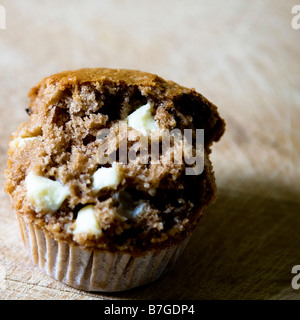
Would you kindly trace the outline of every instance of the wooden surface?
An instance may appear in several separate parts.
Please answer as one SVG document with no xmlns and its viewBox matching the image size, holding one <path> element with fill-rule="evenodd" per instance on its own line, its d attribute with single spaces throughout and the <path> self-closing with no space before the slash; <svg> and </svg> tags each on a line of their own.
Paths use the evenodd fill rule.
<svg viewBox="0 0 300 320">
<path fill-rule="evenodd" d="M 300 262 L 300 129 L 300 30 L 293 30 L 291 25 L 293 1 L 248 1 L 244 0 L 216 1 L 135 1 L 131 0 L 113 1 L 73 1 L 68 4 L 60 1 L 14 0 L 1 0 L 0 4 L 6 7 L 7 30 L 0 30 L 0 170 L 4 173 L 7 157 L 7 145 L 10 133 L 16 129 L 19 123 L 27 118 L 24 110 L 28 104 L 27 91 L 45 76 L 62 70 L 96 66 L 133 68 L 155 73 L 189 87 L 194 87 L 217 105 L 221 114 L 227 120 L 227 131 L 222 141 L 213 148 L 213 160 L 219 188 L 218 201 L 208 209 L 204 218 L 195 232 L 187 249 L 178 264 L 163 278 L 148 286 L 117 294 L 102 294 L 88 293 L 70 288 L 51 279 L 32 265 L 20 239 L 16 220 L 11 209 L 8 196 L 0 190 L 0 299 L 300 299 L 300 291 L 291 287 L 291 268 Z M 3 186 L 3 174 L 0 181 Z"/>
</svg>

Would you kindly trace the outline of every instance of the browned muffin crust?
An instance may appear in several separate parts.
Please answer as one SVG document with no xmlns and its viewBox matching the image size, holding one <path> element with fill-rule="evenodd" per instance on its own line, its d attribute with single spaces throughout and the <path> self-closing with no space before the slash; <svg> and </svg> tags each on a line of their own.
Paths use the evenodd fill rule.
<svg viewBox="0 0 300 320">
<path fill-rule="evenodd" d="M 196 226 L 205 207 L 214 199 L 216 190 L 213 169 L 208 157 L 212 143 L 219 140 L 225 129 L 224 120 L 220 118 L 216 107 L 193 89 L 188 89 L 170 81 L 166 81 L 155 75 L 134 70 L 96 69 L 82 69 L 75 71 L 66 71 L 44 79 L 28 93 L 31 100 L 28 110 L 29 121 L 21 124 L 13 137 L 13 141 L 18 138 L 37 137 L 27 142 L 22 148 L 10 147 L 5 189 L 11 196 L 13 206 L 17 213 L 25 216 L 53 234 L 56 239 L 62 239 L 86 247 L 95 247 L 106 250 L 132 252 L 136 253 L 177 243 L 186 237 Z M 164 163 L 162 152 L 158 163 L 142 164 L 140 153 L 134 162 L 121 164 L 122 182 L 117 189 L 106 188 L 96 192 L 91 188 L 92 176 L 98 168 L 109 164 L 102 165 L 101 159 L 104 141 L 106 145 L 105 153 L 110 154 L 118 153 L 121 138 L 127 139 L 128 150 L 141 147 L 136 131 L 128 127 L 128 134 L 125 138 L 119 124 L 130 114 L 149 101 L 153 107 L 153 116 L 160 129 L 193 129 L 205 129 L 205 155 L 204 172 L 200 175 L 189 176 L 185 174 L 186 164 Z M 26 196 L 25 178 L 31 170 L 48 179 L 60 181 L 69 188 L 71 193 L 56 212 L 52 213 L 43 210 L 39 212 L 33 209 Z M 79 210 L 84 206 L 90 204 L 94 205 L 96 217 L 103 231 L 101 237 L 84 235 L 75 239 L 72 233 L 72 226 Z M 142 201 L 145 205 L 141 214 L 134 218 L 126 217 L 126 212 Z M 109 135 L 103 139 L 99 138 L 99 132 L 104 129 L 109 129 Z M 175 142 L 170 146 L 175 155 L 178 147 Z M 147 138 L 150 147 L 152 136 Z"/>
</svg>

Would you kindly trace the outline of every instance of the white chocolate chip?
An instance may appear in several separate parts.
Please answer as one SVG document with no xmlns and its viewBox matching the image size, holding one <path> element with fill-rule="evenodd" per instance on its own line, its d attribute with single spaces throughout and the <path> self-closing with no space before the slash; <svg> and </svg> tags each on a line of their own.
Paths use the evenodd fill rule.
<svg viewBox="0 0 300 320">
<path fill-rule="evenodd" d="M 78 215 L 75 222 L 75 227 L 73 231 L 74 234 L 77 235 L 83 233 L 94 235 L 98 236 L 102 234 L 102 231 L 100 226 L 95 216 L 94 211 L 94 207 L 93 205 L 90 205 L 86 206 L 80 210 L 79 209 Z"/>
<path fill-rule="evenodd" d="M 146 135 L 152 130 L 158 130 L 159 128 L 158 124 L 155 121 L 152 115 L 151 111 L 151 107 L 150 103 L 147 103 L 147 104 L 139 108 L 128 116 L 127 119 L 128 126 L 140 132 L 144 135 Z"/>
<path fill-rule="evenodd" d="M 104 188 L 108 187 L 116 189 L 120 182 L 121 182 L 122 178 L 121 172 L 120 172 L 118 164 L 114 162 L 110 168 L 100 168 L 94 173 L 93 178 L 93 190 L 98 191 Z"/>
<path fill-rule="evenodd" d="M 63 202 L 70 193 L 69 188 L 61 184 L 60 182 L 51 180 L 47 178 L 38 175 L 31 171 L 27 176 L 25 180 L 27 191 L 27 197 L 31 203 L 34 209 L 38 212 L 44 209 L 49 211 L 54 212 L 59 209 Z"/>
<path fill-rule="evenodd" d="M 136 218 L 137 217 L 144 211 L 147 206 L 147 204 L 145 203 L 140 203 L 140 204 L 136 206 L 133 210 L 127 211 L 128 212 L 128 216 L 132 218 Z"/>
<path fill-rule="evenodd" d="M 16 138 L 10 142 L 10 146 L 15 149 L 20 148 L 25 146 L 28 141 L 32 141 L 36 139 L 36 137 L 32 137 L 24 138 L 18 137 Z"/>
</svg>

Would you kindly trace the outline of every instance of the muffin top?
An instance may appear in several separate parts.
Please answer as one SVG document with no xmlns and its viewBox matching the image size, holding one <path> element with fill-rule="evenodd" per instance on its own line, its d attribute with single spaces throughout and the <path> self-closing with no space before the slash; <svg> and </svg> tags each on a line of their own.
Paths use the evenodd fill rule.
<svg viewBox="0 0 300 320">
<path fill-rule="evenodd" d="M 46 78 L 29 92 L 30 104 L 26 110 L 29 116 L 28 122 L 22 123 L 11 139 L 5 186 L 6 191 L 11 197 L 13 207 L 17 213 L 34 222 L 58 239 L 62 239 L 84 247 L 98 248 L 105 250 L 138 253 L 176 243 L 185 238 L 196 227 L 204 208 L 215 198 L 215 180 L 209 156 L 212 143 L 219 140 L 225 129 L 225 123 L 219 116 L 216 106 L 194 90 L 185 88 L 171 81 L 166 81 L 156 75 L 133 70 L 97 68 L 63 72 Z"/>
</svg>

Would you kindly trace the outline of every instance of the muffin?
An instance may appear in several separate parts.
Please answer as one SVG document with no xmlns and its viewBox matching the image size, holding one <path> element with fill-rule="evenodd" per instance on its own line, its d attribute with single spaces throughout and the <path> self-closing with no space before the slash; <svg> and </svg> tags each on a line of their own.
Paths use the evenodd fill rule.
<svg viewBox="0 0 300 320">
<path fill-rule="evenodd" d="M 30 118 L 13 134 L 10 144 L 8 166 L 6 173 L 5 190 L 10 195 L 13 208 L 18 219 L 22 238 L 31 255 L 32 260 L 50 276 L 70 286 L 89 291 L 122 291 L 154 281 L 169 269 L 179 257 L 209 203 L 215 199 L 216 189 L 213 167 L 209 159 L 212 144 L 220 139 L 225 129 L 225 121 L 218 115 L 217 107 L 193 89 L 185 88 L 171 81 L 166 81 L 156 75 L 134 70 L 97 68 L 63 72 L 46 78 L 29 92 L 30 104 L 26 110 Z"/>
</svg>

